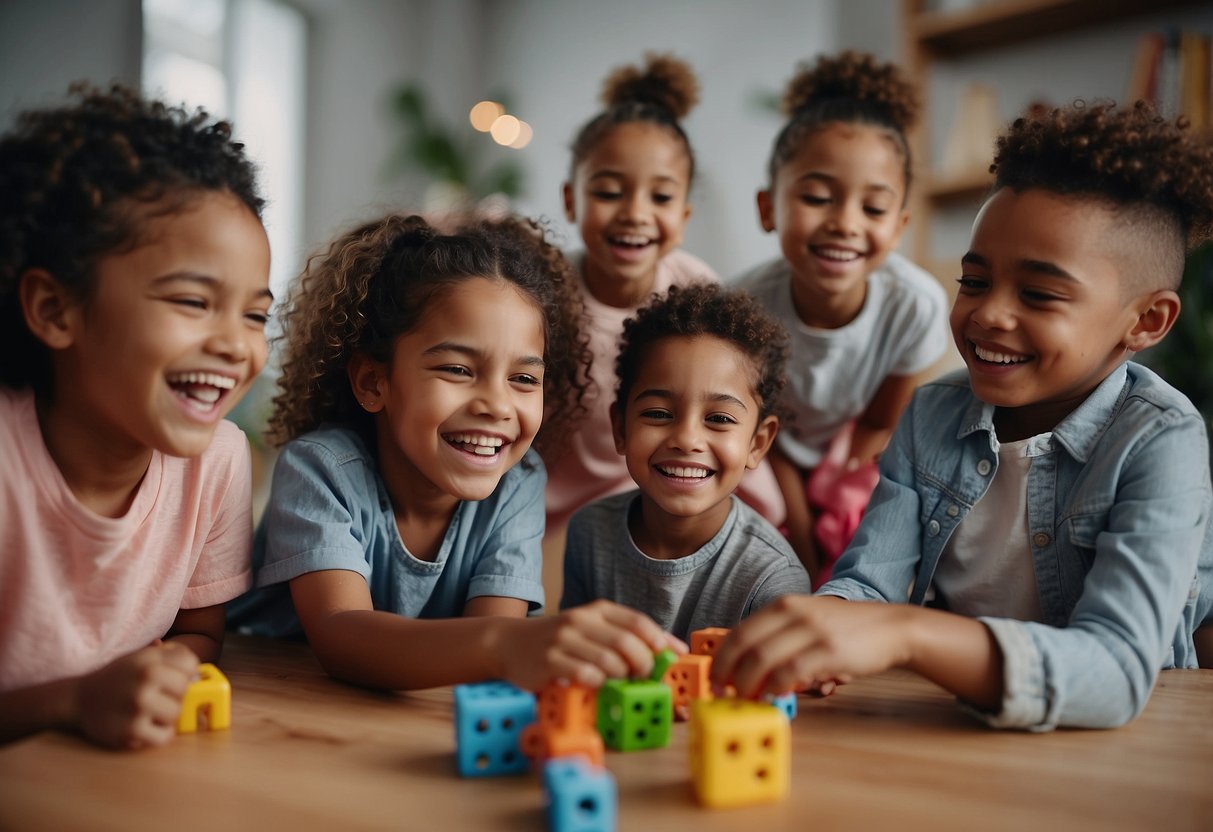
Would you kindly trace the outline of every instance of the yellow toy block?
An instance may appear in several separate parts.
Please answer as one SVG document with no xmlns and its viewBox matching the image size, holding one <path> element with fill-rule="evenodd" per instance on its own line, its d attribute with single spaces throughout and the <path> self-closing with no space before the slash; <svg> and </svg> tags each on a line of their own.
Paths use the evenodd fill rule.
<svg viewBox="0 0 1213 832">
<path fill-rule="evenodd" d="M 693 699 L 713 699 L 709 678 L 712 661 L 712 656 L 706 655 L 687 654 L 680 657 L 666 672 L 663 680 L 671 689 L 676 719 L 683 708 L 688 708 Z"/>
<path fill-rule="evenodd" d="M 789 786 L 791 748 L 790 727 L 786 714 L 770 704 L 732 698 L 692 701 L 689 740 L 691 778 L 698 800 L 705 806 L 721 808 L 776 801 L 785 797 Z"/>
<path fill-rule="evenodd" d="M 208 730 L 214 731 L 229 728 L 231 716 L 231 690 L 229 680 L 215 665 L 208 663 L 201 663 L 198 669 L 199 678 L 189 686 L 183 699 L 182 710 L 177 722 L 177 733 L 193 733 L 197 731 L 199 711 L 205 712 Z"/>
<path fill-rule="evenodd" d="M 690 635 L 691 654 L 713 656 L 720 644 L 730 631 L 728 628 L 710 627 L 694 631 Z"/>
</svg>

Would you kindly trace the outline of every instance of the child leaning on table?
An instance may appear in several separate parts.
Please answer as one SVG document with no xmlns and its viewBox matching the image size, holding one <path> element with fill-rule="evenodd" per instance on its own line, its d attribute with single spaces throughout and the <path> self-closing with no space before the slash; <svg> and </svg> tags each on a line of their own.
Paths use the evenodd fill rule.
<svg viewBox="0 0 1213 832">
<path fill-rule="evenodd" d="M 381 689 L 411 689 L 501 677 L 533 690 L 560 676 L 594 686 L 605 678 L 648 673 L 654 651 L 677 644 L 644 615 L 604 602 L 550 617 L 526 617 L 543 606 L 540 544 L 544 529 L 544 468 L 532 445 L 546 431 L 560 430 L 577 399 L 585 363 L 576 325 L 578 306 L 563 258 L 531 224 L 518 220 L 474 220 L 446 234 L 417 216 L 391 215 L 350 230 L 310 263 L 285 309 L 286 348 L 271 432 L 284 446 L 275 466 L 269 504 L 254 544 L 257 590 L 233 606 L 231 621 L 245 631 L 272 636 L 305 635 L 327 673 L 347 681 Z"/>
<path fill-rule="evenodd" d="M 808 575 L 787 542 L 774 527 L 734 494 L 744 473 L 760 464 L 779 428 L 775 408 L 783 384 L 788 340 L 782 327 L 745 293 L 703 284 L 672 289 L 626 322 L 617 363 L 618 393 L 610 414 L 615 442 L 638 489 L 601 499 L 579 510 L 570 521 L 565 558 L 563 608 L 603 597 L 643 611 L 681 639 L 703 627 L 730 627 L 780 596 L 810 590 Z"/>
<path fill-rule="evenodd" d="M 1161 341 L 1175 321 L 1186 246 L 1208 239 L 1213 221 L 1213 150 L 1140 103 L 1131 109 L 1079 104 L 1017 121 L 998 141 L 995 188 L 976 218 L 951 317 L 952 335 L 969 368 L 919 390 L 881 461 L 881 479 L 858 534 L 818 596 L 785 599 L 741 625 L 720 647 L 712 675 L 747 696 L 822 686 L 898 666 L 912 669 L 961 697 L 993 726 L 1045 730 L 1060 726 L 1114 727 L 1141 713 L 1160 668 L 1208 666 L 1213 563 L 1209 451 L 1204 420 L 1187 398 L 1129 357 Z"/>
<path fill-rule="evenodd" d="M 0 742 L 48 727 L 74 727 L 99 744 L 132 748 L 162 744 L 172 738 L 183 695 L 200 662 L 217 660 L 224 636 L 224 603 L 251 586 L 251 479 L 248 443 L 238 428 L 224 419 L 266 362 L 269 250 L 253 168 L 225 122 L 142 98 L 121 86 L 104 91 L 77 85 L 65 107 L 25 112 L 0 143 L 0 374 L 0 525 Z"/>
</svg>

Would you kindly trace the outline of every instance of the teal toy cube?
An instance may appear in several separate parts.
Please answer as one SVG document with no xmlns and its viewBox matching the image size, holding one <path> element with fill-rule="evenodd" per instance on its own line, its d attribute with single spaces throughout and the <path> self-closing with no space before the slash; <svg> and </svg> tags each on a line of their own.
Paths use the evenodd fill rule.
<svg viewBox="0 0 1213 832">
<path fill-rule="evenodd" d="M 793 692 L 775 697 L 771 700 L 771 704 L 775 706 L 785 714 L 790 721 L 796 718 L 798 711 L 797 695 Z"/>
<path fill-rule="evenodd" d="M 617 787 L 613 776 L 606 769 L 593 766 L 581 756 L 550 760 L 545 765 L 543 771 L 543 784 L 547 807 L 548 825 L 550 832 L 615 832 L 617 820 Z"/>
<path fill-rule="evenodd" d="M 458 685 L 454 691 L 457 763 L 460 774 L 466 777 L 478 777 L 526 773 L 530 767 L 529 759 L 521 752 L 519 741 L 522 730 L 536 720 L 536 701 L 534 695 L 505 682 L 492 681 L 486 683 Z"/>
<path fill-rule="evenodd" d="M 607 747 L 615 750 L 628 751 L 665 747 L 670 741 L 672 717 L 672 696 L 669 687 L 662 682 L 651 680 L 627 680 L 613 679 L 606 682 L 599 691 L 597 728 Z"/>
</svg>

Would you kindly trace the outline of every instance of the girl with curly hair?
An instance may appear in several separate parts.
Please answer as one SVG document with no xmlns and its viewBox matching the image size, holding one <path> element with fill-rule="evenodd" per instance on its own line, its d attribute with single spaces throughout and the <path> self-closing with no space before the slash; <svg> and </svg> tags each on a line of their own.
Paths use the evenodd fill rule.
<svg viewBox="0 0 1213 832">
<path fill-rule="evenodd" d="M 569 176 L 562 189 L 566 218 L 577 225 L 585 250 L 568 255 L 587 313 L 585 328 L 594 360 L 591 370 L 594 387 L 586 394 L 586 415 L 558 455 L 547 457 L 549 476 L 546 499 L 548 528 L 558 535 L 576 509 L 600 497 L 635 487 L 611 440 L 609 410 L 615 383 L 614 365 L 624 321 L 655 294 L 664 293 L 670 286 L 720 281 L 715 272 L 700 259 L 679 248 L 691 210 L 689 193 L 695 167 L 694 154 L 681 122 L 698 100 L 698 83 L 688 64 L 671 56 L 649 55 L 642 67 L 628 65 L 615 70 L 604 82 L 602 99 L 605 109 L 583 126 L 573 142 Z M 743 483 L 742 495 L 772 521 L 782 521 L 782 499 L 769 467 L 765 463 Z"/>
<path fill-rule="evenodd" d="M 544 468 L 531 445 L 562 425 L 584 383 L 584 347 L 577 334 L 578 303 L 563 260 L 534 225 L 517 220 L 472 220 L 446 234 L 418 216 L 391 215 L 352 229 L 310 262 L 285 310 L 285 357 L 270 433 L 283 447 L 275 466 L 270 499 L 254 548 L 257 590 L 234 605 L 232 621 L 247 632 L 284 637 L 305 634 L 325 671 L 348 682 L 381 689 L 412 689 L 501 677 L 533 690 L 559 677 L 597 686 L 606 677 L 648 673 L 654 651 L 675 643 L 644 615 L 604 603 L 549 617 L 526 617 L 543 607 L 540 541 L 544 530 Z"/>
<path fill-rule="evenodd" d="M 1162 340 L 1177 319 L 1185 248 L 1208 239 L 1213 228 L 1213 147 L 1141 104 L 1128 108 L 1077 105 L 1017 120 L 997 143 L 994 189 L 975 221 L 951 316 L 952 334 L 968 368 L 918 389 L 881 462 L 881 479 L 858 534 L 818 596 L 783 599 L 733 632 L 715 656 L 714 681 L 733 684 L 745 696 L 824 685 L 897 666 L 909 668 L 956 694 L 992 726 L 1031 729 L 1119 726 L 1142 712 L 1161 669 L 1213 666 L 1213 505 L 1206 424 L 1189 400 L 1131 357 Z"/>
<path fill-rule="evenodd" d="M 917 92 L 894 65 L 877 63 L 871 55 L 846 52 L 801 69 L 787 84 L 783 104 L 788 120 L 777 137 L 768 165 L 768 184 L 756 197 L 763 230 L 777 233 L 782 256 L 742 274 L 737 280 L 785 325 L 791 336 L 790 380 L 784 402 L 790 414 L 771 457 L 787 508 L 787 536 L 816 583 L 822 582 L 853 535 L 878 476 L 874 465 L 917 384 L 946 349 L 946 295 L 934 277 L 894 252 L 909 218 L 907 203 L 912 167 L 906 133 L 918 115 Z"/>
<path fill-rule="evenodd" d="M 787 334 L 750 296 L 709 283 L 674 288 L 626 322 L 617 363 L 618 393 L 611 414 L 614 443 L 639 489 L 603 498 L 579 510 L 570 521 L 564 567 L 563 608 L 603 597 L 645 612 L 680 638 L 703 627 L 729 627 L 784 594 L 809 591 L 809 577 L 786 541 L 771 524 L 734 495 L 744 473 L 760 464 L 779 429 L 776 407 L 784 381 Z"/>
<path fill-rule="evenodd" d="M 163 744 L 173 736 L 183 696 L 201 661 L 216 661 L 224 638 L 224 603 L 251 586 L 251 475 L 248 442 L 238 428 L 222 419 L 247 390 L 266 360 L 269 252 L 252 166 L 227 124 L 114 87 L 107 92 L 81 85 L 63 107 L 26 111 L 0 143 L 0 405 L 0 741 L 49 727 L 71 727 L 103 745 L 131 748 Z"/>
</svg>

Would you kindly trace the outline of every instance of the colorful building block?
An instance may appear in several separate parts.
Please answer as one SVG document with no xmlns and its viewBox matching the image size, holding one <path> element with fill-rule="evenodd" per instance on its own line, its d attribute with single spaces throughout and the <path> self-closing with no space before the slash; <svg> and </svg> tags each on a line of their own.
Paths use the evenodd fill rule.
<svg viewBox="0 0 1213 832">
<path fill-rule="evenodd" d="M 599 690 L 597 728 L 606 746 L 614 750 L 629 751 L 664 747 L 669 744 L 672 720 L 672 697 L 670 688 L 662 682 L 653 680 L 632 680 L 610 679 Z"/>
<path fill-rule="evenodd" d="M 696 699 L 713 699 L 709 678 L 713 657 L 709 655 L 688 654 L 679 657 L 673 666 L 668 669 L 663 680 L 671 690 L 676 720 L 685 712 L 689 712 L 690 703 Z"/>
<path fill-rule="evenodd" d="M 580 757 L 548 761 L 543 769 L 543 783 L 549 828 L 553 832 L 615 832 L 617 819 L 617 786 L 611 773 L 604 768 L 592 766 Z"/>
<path fill-rule="evenodd" d="M 603 766 L 605 761 L 605 752 L 603 739 L 595 729 L 564 730 L 557 728 L 546 728 L 539 723 L 534 723 L 523 730 L 520 745 L 524 754 L 538 766 L 549 760 L 578 756 L 582 756 L 595 766 Z"/>
<path fill-rule="evenodd" d="M 465 777 L 488 776 L 521 773 L 528 771 L 529 763 L 520 746 L 521 731 L 536 720 L 536 700 L 534 695 L 503 681 L 492 681 L 487 683 L 459 685 L 454 690 L 457 765 L 460 774 Z"/>
<path fill-rule="evenodd" d="M 538 721 L 542 726 L 568 730 L 594 727 L 597 713 L 597 691 L 582 685 L 562 682 L 553 682 L 541 690 L 538 695 Z"/>
<path fill-rule="evenodd" d="M 521 746 L 523 753 L 538 765 L 546 760 L 578 754 L 583 755 L 596 765 L 602 766 L 604 758 L 603 742 L 596 729 L 598 691 L 576 684 L 553 682 L 539 692 L 537 699 L 537 721 L 525 729 L 521 736 Z"/>
<path fill-rule="evenodd" d="M 728 628 L 711 627 L 697 630 L 690 634 L 691 654 L 713 656 L 721 642 L 730 631 Z"/>
<path fill-rule="evenodd" d="M 789 722 L 785 714 L 773 705 L 731 698 L 693 701 L 689 733 L 689 747 L 692 782 L 699 802 L 713 808 L 731 807 L 778 800 L 786 796 L 789 782 L 791 747 Z"/>
<path fill-rule="evenodd" d="M 788 693 L 771 699 L 771 704 L 783 712 L 790 721 L 796 718 L 798 711 L 798 707 L 797 696 L 795 692 Z"/>
<path fill-rule="evenodd" d="M 183 699 L 181 712 L 178 718 L 176 727 L 177 733 L 193 733 L 197 731 L 199 713 L 204 713 L 206 720 L 207 729 L 212 731 L 230 728 L 231 712 L 231 688 L 228 679 L 215 665 L 208 663 L 201 663 L 198 668 L 199 679 L 189 685 Z"/>
</svg>

